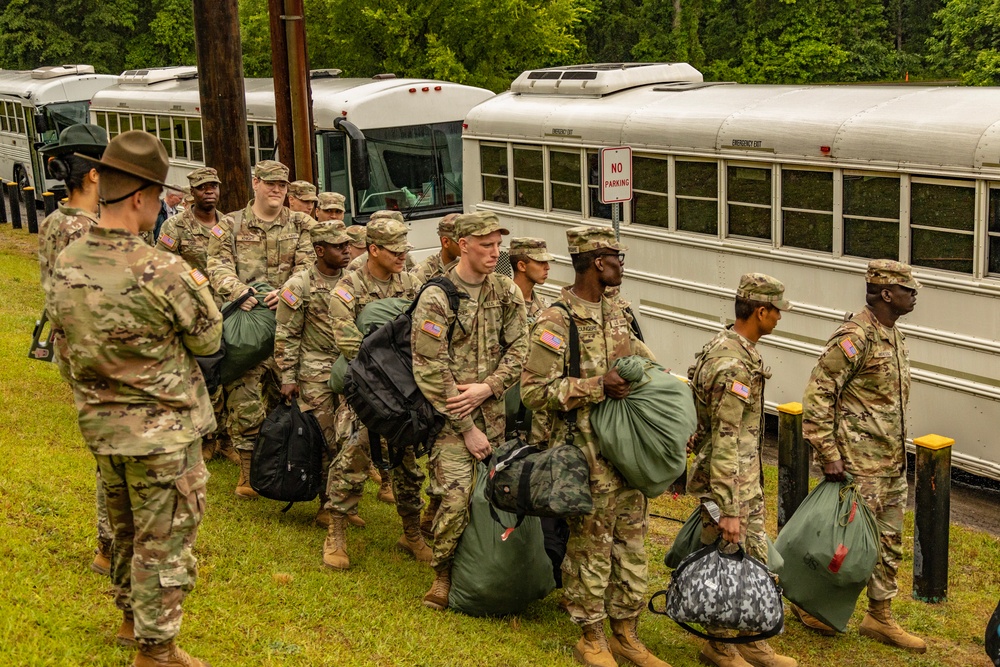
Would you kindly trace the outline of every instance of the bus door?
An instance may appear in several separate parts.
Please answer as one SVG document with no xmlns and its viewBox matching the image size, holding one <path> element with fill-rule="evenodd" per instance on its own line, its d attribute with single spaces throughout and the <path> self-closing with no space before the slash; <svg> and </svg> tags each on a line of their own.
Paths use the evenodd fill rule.
<svg viewBox="0 0 1000 667">
<path fill-rule="evenodd" d="M 35 189 L 34 199 L 38 200 L 47 189 L 45 171 L 43 159 L 38 150 L 43 144 L 42 139 L 36 131 L 33 109 L 26 106 L 22 107 L 31 162 L 32 184 Z"/>
</svg>

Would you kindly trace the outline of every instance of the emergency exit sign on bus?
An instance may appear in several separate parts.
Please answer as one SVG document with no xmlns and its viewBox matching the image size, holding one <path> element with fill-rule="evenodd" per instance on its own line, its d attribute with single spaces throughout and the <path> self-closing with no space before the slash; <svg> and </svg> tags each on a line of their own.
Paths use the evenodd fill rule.
<svg viewBox="0 0 1000 667">
<path fill-rule="evenodd" d="M 601 203 L 608 204 L 630 201 L 633 195 L 632 188 L 632 155 L 630 147 L 618 147 L 600 149 L 600 182 L 599 195 Z"/>
</svg>

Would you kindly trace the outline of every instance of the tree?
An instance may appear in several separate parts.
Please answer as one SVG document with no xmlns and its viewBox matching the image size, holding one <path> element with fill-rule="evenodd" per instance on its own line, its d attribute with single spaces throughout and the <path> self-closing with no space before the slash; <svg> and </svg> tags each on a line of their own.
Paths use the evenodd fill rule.
<svg viewBox="0 0 1000 667">
<path fill-rule="evenodd" d="M 948 0 L 944 8 L 934 15 L 939 27 L 929 41 L 928 60 L 931 66 L 939 76 L 957 76 L 967 85 L 1000 85 L 1000 0 Z"/>
</svg>

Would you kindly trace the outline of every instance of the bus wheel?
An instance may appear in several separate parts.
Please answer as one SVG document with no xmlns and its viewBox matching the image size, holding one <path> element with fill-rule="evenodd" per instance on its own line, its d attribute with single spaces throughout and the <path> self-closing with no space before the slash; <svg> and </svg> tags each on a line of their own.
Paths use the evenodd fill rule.
<svg viewBox="0 0 1000 667">
<path fill-rule="evenodd" d="M 27 172 L 22 165 L 19 164 L 14 166 L 13 176 L 14 180 L 17 184 L 19 195 L 23 203 L 25 203 L 25 197 L 24 188 L 30 186 L 30 182 L 28 178 Z"/>
</svg>

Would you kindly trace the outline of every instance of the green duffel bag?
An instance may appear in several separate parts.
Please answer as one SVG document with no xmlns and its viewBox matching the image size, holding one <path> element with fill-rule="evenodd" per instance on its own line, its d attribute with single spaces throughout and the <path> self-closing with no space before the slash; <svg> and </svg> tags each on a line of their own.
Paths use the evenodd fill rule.
<svg viewBox="0 0 1000 667">
<path fill-rule="evenodd" d="M 408 309 L 411 304 L 411 300 L 400 298 L 386 298 L 372 302 L 365 306 L 359 314 L 355 324 L 365 337 L 366 336 L 383 325 L 393 320 Z M 344 393 L 344 382 L 349 363 L 344 355 L 339 355 L 331 369 L 328 385 L 333 392 L 340 394 Z"/>
<path fill-rule="evenodd" d="M 781 530 L 774 546 L 784 558 L 783 566 L 777 571 L 786 597 L 813 616 L 841 632 L 846 632 L 848 622 L 854 611 L 857 599 L 878 563 L 879 535 L 875 518 L 850 478 L 844 482 L 822 482 L 813 489 Z"/>
<path fill-rule="evenodd" d="M 664 558 L 664 564 L 673 569 L 677 568 L 684 558 L 705 546 L 701 541 L 702 526 L 701 509 L 700 504 L 685 522 Z M 768 557 L 766 565 L 770 571 L 775 572 L 783 566 L 783 558 L 776 548 L 769 535 L 766 539 L 768 547 Z"/>
<path fill-rule="evenodd" d="M 453 558 L 449 596 L 449 608 L 471 616 L 498 616 L 520 613 L 533 601 L 543 598 L 555 588 L 552 565 L 546 553 L 540 518 L 528 516 L 517 529 L 508 532 L 491 516 L 492 512 L 484 492 L 489 468 L 482 461 L 476 465 L 476 478 L 471 495 L 469 511 L 469 523 L 463 532 Z M 517 517 L 502 511 L 499 515 L 501 522 L 513 525 Z"/>
<path fill-rule="evenodd" d="M 697 426 L 697 416 L 692 394 L 687 384 L 654 362 L 637 356 L 618 359 L 614 366 L 622 378 L 631 383 L 631 391 L 625 399 L 606 399 L 591 409 L 590 422 L 599 443 L 601 455 L 613 464 L 629 484 L 651 499 L 660 495 L 686 470 L 686 445 Z"/>
<path fill-rule="evenodd" d="M 585 515 L 593 511 L 593 502 L 590 490 L 590 467 L 584 452 L 573 444 L 566 444 L 544 449 L 528 445 L 518 437 L 506 442 L 495 450 L 490 462 L 490 468 L 485 490 L 486 497 L 493 508 L 515 514 L 520 522 L 526 516 L 561 518 Z"/>
<path fill-rule="evenodd" d="M 268 358 L 273 355 L 276 325 L 275 313 L 263 304 L 263 295 L 273 290 L 267 285 L 262 283 L 252 284 L 258 298 L 258 304 L 249 311 L 241 310 L 240 305 L 252 295 L 244 295 L 238 299 L 225 305 L 222 310 L 223 320 L 223 339 L 225 343 L 225 354 L 220 365 L 221 384 L 227 385 L 242 377 L 245 373 Z"/>
</svg>

